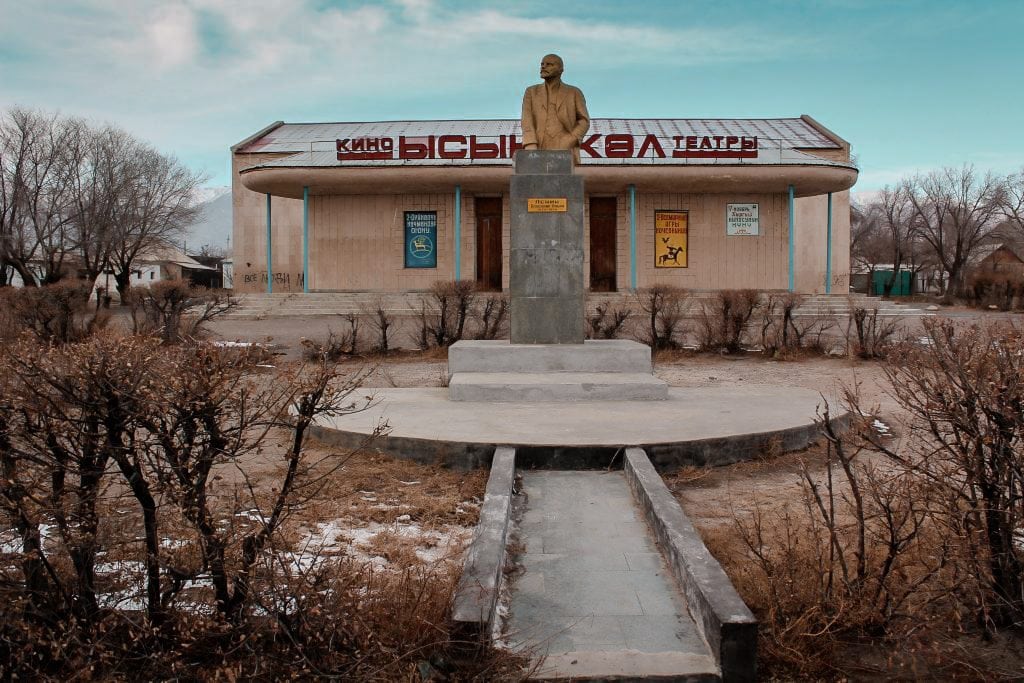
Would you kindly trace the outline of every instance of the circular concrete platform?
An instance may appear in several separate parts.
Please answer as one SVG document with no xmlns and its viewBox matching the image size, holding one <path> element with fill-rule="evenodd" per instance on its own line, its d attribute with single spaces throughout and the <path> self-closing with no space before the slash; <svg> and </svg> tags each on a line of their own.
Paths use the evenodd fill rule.
<svg viewBox="0 0 1024 683">
<path fill-rule="evenodd" d="M 564 468 L 606 467 L 616 463 L 616 455 L 626 446 L 642 446 L 656 466 L 719 465 L 755 457 L 768 449 L 795 450 L 804 447 L 821 435 L 816 413 L 823 401 L 819 393 L 806 389 L 760 385 L 737 387 L 670 388 L 668 401 L 611 401 L 540 403 L 461 402 L 448 400 L 448 389 L 375 389 L 376 405 L 363 412 L 332 418 L 321 418 L 311 431 L 317 439 L 351 449 L 365 444 L 394 456 L 464 468 L 488 466 L 495 446 L 504 445 L 517 447 L 517 466 Z M 381 421 L 388 423 L 386 435 L 366 441 Z M 834 419 L 845 423 L 845 416 Z"/>
</svg>

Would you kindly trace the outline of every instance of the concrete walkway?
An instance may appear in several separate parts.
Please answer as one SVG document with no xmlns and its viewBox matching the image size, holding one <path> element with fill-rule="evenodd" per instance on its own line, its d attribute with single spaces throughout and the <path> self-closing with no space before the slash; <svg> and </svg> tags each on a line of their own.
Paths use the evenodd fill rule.
<svg viewBox="0 0 1024 683">
<path fill-rule="evenodd" d="M 717 680 L 719 670 L 700 634 L 638 508 L 621 471 L 527 471 L 522 473 L 526 505 L 520 525 L 520 538 L 526 550 L 519 558 L 524 570 L 512 587 L 507 640 L 515 647 L 533 647 L 546 656 L 538 678 L 668 678 L 676 680 Z"/>
</svg>

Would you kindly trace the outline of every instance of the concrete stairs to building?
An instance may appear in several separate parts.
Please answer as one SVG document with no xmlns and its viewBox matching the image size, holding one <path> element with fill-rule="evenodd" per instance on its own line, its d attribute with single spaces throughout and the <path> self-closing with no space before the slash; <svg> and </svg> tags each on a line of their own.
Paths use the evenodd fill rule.
<svg viewBox="0 0 1024 683">
<path fill-rule="evenodd" d="M 314 292 L 310 293 L 245 293 L 236 295 L 239 305 L 224 316 L 229 319 L 261 319 L 266 317 L 363 315 L 375 311 L 378 305 L 393 316 L 415 316 L 421 312 L 424 301 L 430 306 L 430 294 L 423 292 L 393 293 L 369 292 Z M 848 317 L 854 308 L 878 309 L 878 316 L 892 317 L 932 315 L 926 311 L 910 305 L 860 294 L 843 295 L 807 295 L 794 313 L 798 316 L 823 316 Z M 631 292 L 593 293 L 587 295 L 587 314 L 595 314 L 597 306 L 602 305 L 609 309 L 638 309 L 637 297 Z M 696 316 L 701 309 L 701 304 L 713 300 L 715 293 L 711 291 L 690 292 L 689 316 Z"/>
<path fill-rule="evenodd" d="M 239 305 L 227 314 L 225 318 L 256 319 L 267 317 L 357 315 L 372 313 L 379 306 L 392 315 L 418 315 L 425 293 L 340 292 L 334 293 L 313 292 L 309 293 L 247 293 L 236 295 Z"/>
</svg>

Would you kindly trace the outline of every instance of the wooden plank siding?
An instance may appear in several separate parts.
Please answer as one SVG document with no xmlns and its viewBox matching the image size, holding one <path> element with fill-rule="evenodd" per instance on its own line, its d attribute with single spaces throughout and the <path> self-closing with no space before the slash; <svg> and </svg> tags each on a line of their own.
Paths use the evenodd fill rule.
<svg viewBox="0 0 1024 683">
<path fill-rule="evenodd" d="M 739 195 L 638 193 L 637 210 L 638 234 L 638 287 L 669 284 L 691 289 L 729 289 L 740 288 L 783 289 L 788 285 L 788 221 L 786 196 L 776 194 L 745 194 Z M 689 211 L 688 234 L 688 268 L 655 268 L 654 212 L 658 210 L 685 210 Z M 726 236 L 726 204 L 750 202 L 759 204 L 760 231 L 758 236 Z M 629 229 L 628 198 L 624 213 L 626 262 L 619 280 L 628 279 L 628 233 Z"/>
<path fill-rule="evenodd" d="M 788 218 L 786 194 L 742 194 L 657 193 L 637 191 L 637 285 L 641 287 L 662 283 L 700 290 L 736 288 L 786 289 L 788 282 Z M 454 188 L 446 194 L 314 195 L 310 197 L 310 290 L 315 291 L 423 291 L 436 281 L 454 279 Z M 240 292 L 266 292 L 265 195 L 248 190 L 239 182 L 238 171 L 282 155 L 233 154 L 233 236 L 235 289 Z M 797 199 L 796 230 L 796 276 L 798 292 L 823 292 L 825 283 L 826 196 Z M 302 200 L 273 197 L 274 292 L 302 292 Z M 688 269 L 657 269 L 654 263 L 654 211 L 661 209 L 689 210 Z M 463 190 L 461 212 L 461 278 L 476 279 L 476 196 L 502 197 L 503 288 L 509 285 L 510 205 L 508 193 L 479 193 Z M 437 211 L 437 269 L 405 269 L 404 264 L 404 211 Z M 849 278 L 849 192 L 833 194 L 833 294 L 847 293 Z M 594 193 L 616 198 L 616 281 L 619 292 L 630 290 L 630 197 L 625 189 L 617 193 Z M 760 232 L 759 236 L 726 236 L 726 204 L 748 202 L 759 204 Z M 589 194 L 584 206 L 584 278 L 589 284 L 590 252 Z"/>
</svg>

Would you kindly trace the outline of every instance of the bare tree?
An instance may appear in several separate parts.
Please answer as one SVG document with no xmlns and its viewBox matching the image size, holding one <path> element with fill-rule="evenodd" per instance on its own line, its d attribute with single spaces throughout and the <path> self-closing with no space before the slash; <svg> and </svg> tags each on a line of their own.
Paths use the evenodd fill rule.
<svg viewBox="0 0 1024 683">
<path fill-rule="evenodd" d="M 109 264 L 114 273 L 117 288 L 122 300 L 126 302 L 132 269 L 140 257 L 163 248 L 182 236 L 186 228 L 194 222 L 200 211 L 191 199 L 204 177 L 184 167 L 177 159 L 162 154 L 153 148 L 135 142 L 124 180 L 123 214 L 111 233 Z"/>
<path fill-rule="evenodd" d="M 990 172 L 980 178 L 972 165 L 959 168 L 946 168 L 906 180 L 903 188 L 912 207 L 914 228 L 933 253 L 937 264 L 950 276 L 945 285 L 944 294 L 947 299 L 963 293 L 965 270 L 976 251 L 990 233 L 1003 203 L 1003 183 Z"/>
<path fill-rule="evenodd" d="M 69 150 L 71 173 L 71 214 L 76 250 L 82 261 L 82 268 L 87 279 L 94 281 L 109 265 L 113 235 L 128 216 L 126 197 L 130 175 L 129 165 L 137 143 L 124 131 L 110 126 L 97 130 L 80 121 L 76 123 L 78 131 Z"/>
<path fill-rule="evenodd" d="M 1009 175 L 1005 178 L 1001 210 L 1003 215 L 1015 231 L 1018 240 L 1024 238 L 1024 166 L 1018 173 Z"/>
<path fill-rule="evenodd" d="M 877 265 L 885 261 L 884 250 L 881 239 L 880 215 L 878 209 L 877 202 L 871 201 L 863 205 L 851 203 L 850 208 L 850 249 L 851 261 L 867 271 L 869 284 L 873 279 L 874 272 Z"/>
<path fill-rule="evenodd" d="M 913 211 L 904 184 L 894 188 L 886 187 L 881 191 L 876 201 L 877 210 L 880 217 L 880 226 L 893 268 L 891 276 L 883 284 L 883 296 L 890 296 L 899 276 L 900 270 L 906 257 L 910 255 L 914 232 L 912 222 Z"/>
<path fill-rule="evenodd" d="M 10 272 L 17 272 L 26 286 L 56 282 L 62 276 L 65 263 L 72 246 L 67 234 L 67 181 L 65 149 L 71 130 L 66 121 L 55 116 L 28 109 L 11 108 L 0 119 L 0 267 L 3 271 L 3 284 L 9 284 Z"/>
</svg>

